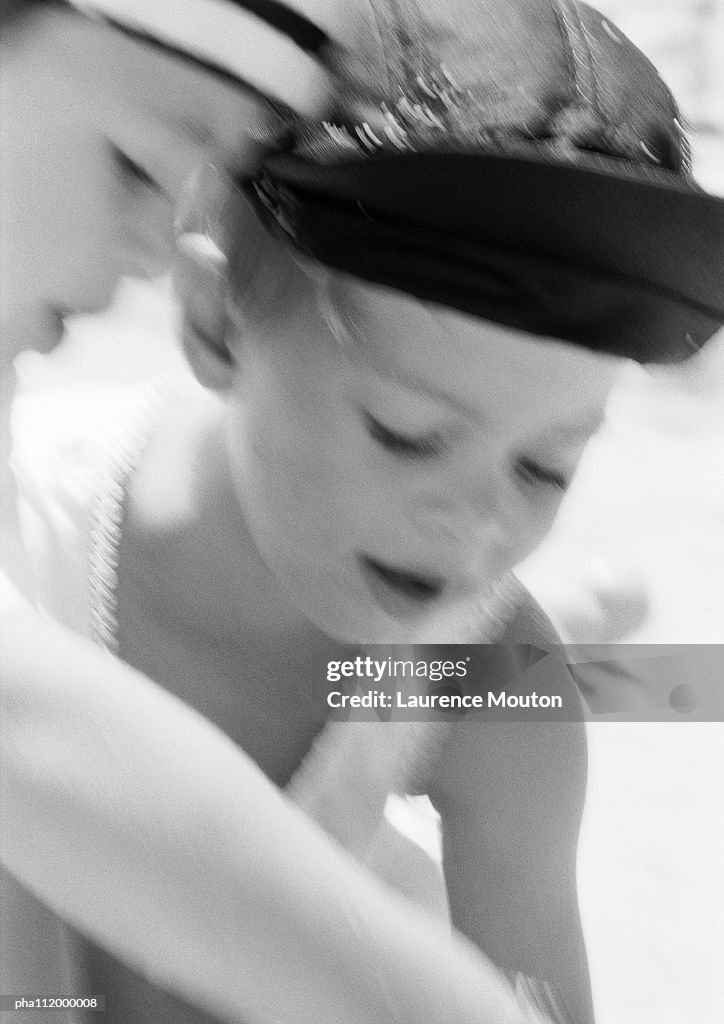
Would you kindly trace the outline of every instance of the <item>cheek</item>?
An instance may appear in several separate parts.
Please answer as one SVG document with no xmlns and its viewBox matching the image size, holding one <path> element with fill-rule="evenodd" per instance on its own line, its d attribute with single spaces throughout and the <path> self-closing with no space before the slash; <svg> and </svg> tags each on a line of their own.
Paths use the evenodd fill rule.
<svg viewBox="0 0 724 1024">
<path fill-rule="evenodd" d="M 344 546 L 345 536 L 355 533 L 360 516 L 359 508 L 364 489 L 354 451 L 354 426 L 348 413 L 319 391 L 311 394 L 302 382 L 299 388 L 259 382 L 250 387 L 250 401 L 236 405 L 233 449 L 244 503 L 258 530 L 275 531 L 279 542 L 294 545 L 329 544 L 337 548 Z"/>
<path fill-rule="evenodd" d="M 556 492 L 535 504 L 524 506 L 510 528 L 512 566 L 516 565 L 522 561 L 540 545 L 551 529 L 562 503 L 564 495 L 562 492 Z"/>
<path fill-rule="evenodd" d="M 56 180 L 52 192 L 55 201 L 48 196 L 56 211 L 54 223 L 68 227 L 75 225 L 77 231 L 101 233 L 112 223 L 116 222 L 115 212 L 118 204 L 117 185 L 104 139 L 90 127 L 86 130 L 80 128 L 71 136 L 66 135 L 63 140 L 64 144 L 53 160 L 49 161 L 50 174 Z M 60 137 L 56 144 L 60 147 Z"/>
<path fill-rule="evenodd" d="M 11 227 L 15 257 L 9 275 L 13 282 L 13 295 L 20 306 L 51 306 L 69 312 L 94 312 L 104 307 L 111 298 L 113 287 L 121 269 L 119 258 L 122 224 L 113 189 L 95 148 L 82 139 L 64 143 L 62 154 L 49 165 L 42 165 L 42 152 L 37 165 L 44 173 L 27 182 L 20 205 L 13 210 L 14 221 Z"/>
<path fill-rule="evenodd" d="M 101 281 L 115 268 L 115 258 L 122 241 L 123 213 L 117 182 L 111 171 L 103 140 L 96 138 L 90 139 L 79 136 L 71 146 L 66 143 L 62 156 L 54 168 L 55 183 L 52 197 L 48 196 L 44 205 L 46 247 L 50 258 L 52 254 L 58 262 L 58 277 L 70 288 L 88 290 Z"/>
</svg>

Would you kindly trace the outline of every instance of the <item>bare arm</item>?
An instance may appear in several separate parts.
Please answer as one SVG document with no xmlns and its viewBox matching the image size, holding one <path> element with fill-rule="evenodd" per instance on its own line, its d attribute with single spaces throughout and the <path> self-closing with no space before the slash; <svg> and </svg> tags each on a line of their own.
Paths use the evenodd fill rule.
<svg viewBox="0 0 724 1024">
<path fill-rule="evenodd" d="M 9 869 L 58 911 L 132 965 L 143 968 L 155 980 L 228 1019 L 337 1024 L 426 1024 L 518 1024 L 521 1018 L 508 986 L 483 955 L 462 937 L 454 936 L 378 883 L 295 810 L 232 743 L 196 713 L 121 664 L 24 608 L 6 615 L 2 641 L 2 763 L 3 801 L 2 855 Z"/>
<path fill-rule="evenodd" d="M 550 985 L 561 1008 L 553 1019 L 562 1024 L 592 1024 L 593 1015 L 585 950 L 579 918 L 576 887 L 576 848 L 586 782 L 586 748 L 584 728 L 580 721 L 553 721 L 548 712 L 544 721 L 488 721 L 481 717 L 470 717 L 456 725 L 437 772 L 435 800 L 443 816 L 445 872 L 454 924 L 502 967 L 512 973 L 519 972 Z M 524 692 L 526 688 L 521 666 L 514 664 L 524 654 L 514 645 L 491 646 L 485 690 L 496 689 L 496 681 L 507 680 L 506 690 Z M 569 675 L 554 669 L 556 689 L 563 693 L 569 709 L 579 701 Z"/>
</svg>

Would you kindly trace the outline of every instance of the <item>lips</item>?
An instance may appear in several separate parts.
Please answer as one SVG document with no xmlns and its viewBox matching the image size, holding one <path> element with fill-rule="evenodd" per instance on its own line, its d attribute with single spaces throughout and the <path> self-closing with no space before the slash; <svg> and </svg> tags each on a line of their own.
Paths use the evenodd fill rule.
<svg viewBox="0 0 724 1024">
<path fill-rule="evenodd" d="M 440 575 L 409 568 L 390 565 L 364 555 L 359 555 L 359 563 L 367 583 L 378 604 L 387 612 L 397 617 L 406 617 L 418 613 L 441 596 L 446 586 L 446 580 Z"/>
<path fill-rule="evenodd" d="M 396 568 L 366 557 L 365 561 L 372 571 L 390 587 L 407 596 L 416 598 L 422 601 L 433 599 L 439 596 L 444 586 L 444 581 L 440 576 L 424 575 L 412 571 Z"/>
</svg>

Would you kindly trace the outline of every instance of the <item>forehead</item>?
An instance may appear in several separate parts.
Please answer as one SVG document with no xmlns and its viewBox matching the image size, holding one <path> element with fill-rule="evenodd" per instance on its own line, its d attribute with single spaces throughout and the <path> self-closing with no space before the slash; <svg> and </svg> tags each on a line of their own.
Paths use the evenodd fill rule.
<svg viewBox="0 0 724 1024">
<path fill-rule="evenodd" d="M 98 117 L 109 121 L 135 118 L 183 129 L 202 139 L 218 137 L 221 142 L 238 137 L 240 124 L 246 112 L 258 111 L 259 100 L 242 92 L 237 85 L 181 56 L 165 53 L 151 45 L 132 39 L 119 30 L 76 13 L 55 12 L 44 16 L 49 55 L 55 75 L 72 83 L 79 95 L 92 105 Z"/>
<path fill-rule="evenodd" d="M 96 45 L 95 70 L 112 78 L 119 94 L 136 103 L 162 115 L 177 116 L 181 113 L 199 116 L 199 125 L 214 114 L 214 104 L 228 97 L 238 97 L 239 89 L 232 82 L 184 57 L 164 52 L 150 44 L 138 42 L 112 27 L 91 23 Z"/>
<path fill-rule="evenodd" d="M 333 284 L 331 295 L 359 355 L 383 375 L 466 410 L 472 417 L 511 420 L 533 424 L 555 419 L 563 424 L 578 422 L 586 428 L 601 417 L 610 389 L 623 373 L 623 361 L 595 354 L 585 349 L 530 334 L 410 298 L 392 290 L 345 279 Z"/>
</svg>

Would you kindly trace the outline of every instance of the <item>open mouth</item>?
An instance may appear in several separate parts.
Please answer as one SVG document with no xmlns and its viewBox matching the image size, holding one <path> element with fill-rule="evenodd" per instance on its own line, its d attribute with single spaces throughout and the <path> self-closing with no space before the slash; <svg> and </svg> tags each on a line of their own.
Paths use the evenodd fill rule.
<svg viewBox="0 0 724 1024">
<path fill-rule="evenodd" d="M 404 598 L 420 603 L 426 603 L 434 600 L 442 595 L 445 585 L 445 580 L 440 576 L 429 574 L 423 574 L 410 570 L 398 568 L 380 562 L 368 556 L 360 556 L 360 560 L 366 573 L 382 583 L 393 592 Z"/>
</svg>

